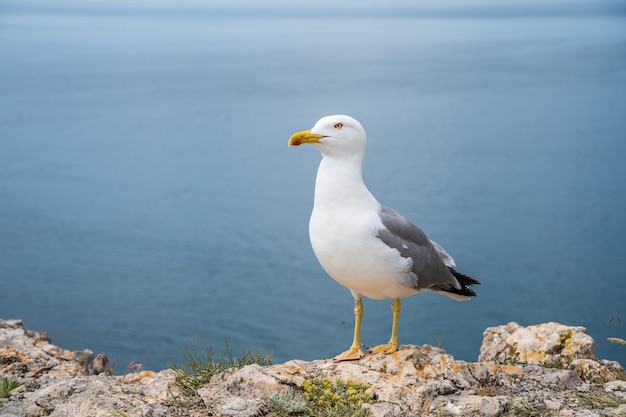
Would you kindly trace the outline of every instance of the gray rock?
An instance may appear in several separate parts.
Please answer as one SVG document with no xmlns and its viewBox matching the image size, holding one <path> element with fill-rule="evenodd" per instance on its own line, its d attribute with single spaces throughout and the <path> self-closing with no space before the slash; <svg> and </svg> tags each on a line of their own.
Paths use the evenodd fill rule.
<svg viewBox="0 0 626 417">
<path fill-rule="evenodd" d="M 493 397 L 474 395 L 453 395 L 455 396 L 441 397 L 432 403 L 429 409 L 430 413 L 434 415 L 453 415 L 464 416 L 487 417 L 495 417 L 500 416 L 504 409 L 506 404 L 508 404 L 508 399 L 504 397 Z"/>
<path fill-rule="evenodd" d="M 567 367 L 574 359 L 584 359 L 597 360 L 594 351 L 594 341 L 586 332 L 586 328 L 567 326 L 554 322 L 525 327 L 513 322 L 503 326 L 492 327 L 485 330 L 483 344 L 480 350 L 479 362 L 495 362 L 513 364 L 521 363 L 555 367 Z"/>
</svg>

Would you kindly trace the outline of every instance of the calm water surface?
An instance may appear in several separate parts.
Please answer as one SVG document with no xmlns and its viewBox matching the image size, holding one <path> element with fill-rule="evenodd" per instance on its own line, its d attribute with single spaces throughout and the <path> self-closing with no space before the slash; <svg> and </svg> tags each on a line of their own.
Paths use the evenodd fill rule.
<svg viewBox="0 0 626 417">
<path fill-rule="evenodd" d="M 609 9 L 560 13 L 528 10 L 524 13 L 423 12 L 398 8 L 382 14 L 366 8 L 360 15 L 307 13 L 281 8 L 243 11 L 237 8 L 153 8 L 141 2 L 132 7 L 62 3 L 53 7 L 44 3 L 7 1 L 0 8 L 0 318 L 22 318 L 28 328 L 48 331 L 56 345 L 107 353 L 120 373 L 131 360 L 157 370 L 181 359 L 179 348 L 191 340 L 221 348 L 226 337 L 236 353 L 252 346 L 274 354 L 275 361 L 332 357 L 351 343 L 353 320 L 351 294 L 326 276 L 311 252 L 307 230 L 319 153 L 312 147 L 286 148 L 291 133 L 310 128 L 319 117 L 335 113 L 351 114 L 362 122 L 370 136 L 363 177 L 380 200 L 411 218 L 455 257 L 460 270 L 482 280 L 476 299 L 460 304 L 433 293 L 405 299 L 400 324 L 400 343 L 439 344 L 458 359 L 476 360 L 484 328 L 513 321 L 526 325 L 549 321 L 585 326 L 597 342 L 597 356 L 626 362 L 626 350 L 605 341 L 608 336 L 626 337 L 626 327 L 607 323 L 612 316 L 626 321 L 626 163 L 626 13 Z M 388 340 L 391 321 L 389 302 L 366 300 L 362 339 L 369 346 Z"/>
</svg>

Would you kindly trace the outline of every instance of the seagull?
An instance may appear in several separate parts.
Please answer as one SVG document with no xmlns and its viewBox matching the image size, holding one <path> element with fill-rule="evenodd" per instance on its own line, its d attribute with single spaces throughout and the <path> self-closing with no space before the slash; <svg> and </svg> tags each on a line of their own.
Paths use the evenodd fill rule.
<svg viewBox="0 0 626 417">
<path fill-rule="evenodd" d="M 398 350 L 398 324 L 401 307 L 400 299 L 428 290 L 434 290 L 455 300 L 464 301 L 477 294 L 469 287 L 480 282 L 455 270 L 455 261 L 441 246 L 430 240 L 421 229 L 400 213 L 379 203 L 364 184 L 362 177 L 362 167 L 367 140 L 365 130 L 356 119 L 343 115 L 325 116 L 317 122 L 312 129 L 293 134 L 288 141 L 289 146 L 311 144 L 321 152 L 322 159 L 318 169 L 315 186 L 314 204 L 309 224 L 309 236 L 314 253 L 326 273 L 336 281 L 349 289 L 354 299 L 355 324 L 353 342 L 349 349 L 335 357 L 335 361 L 356 360 L 364 356 L 360 335 L 363 312 L 362 296 L 375 300 L 392 299 L 392 328 L 389 342 L 369 349 L 369 353 L 388 354 Z"/>
</svg>

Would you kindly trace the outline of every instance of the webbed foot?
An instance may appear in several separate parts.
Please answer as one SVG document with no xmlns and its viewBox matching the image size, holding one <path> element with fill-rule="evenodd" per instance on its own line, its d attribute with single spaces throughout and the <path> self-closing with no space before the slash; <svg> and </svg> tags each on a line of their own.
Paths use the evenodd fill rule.
<svg viewBox="0 0 626 417">
<path fill-rule="evenodd" d="M 351 347 L 351 348 L 344 352 L 336 356 L 333 360 L 337 362 L 342 361 L 348 361 L 357 360 L 365 356 L 365 354 L 361 348 L 360 347 L 356 348 L 355 347 Z"/>
<path fill-rule="evenodd" d="M 392 353 L 398 350 L 398 346 L 397 343 L 388 343 L 369 348 L 368 347 L 368 351 L 373 354 L 387 354 Z"/>
</svg>

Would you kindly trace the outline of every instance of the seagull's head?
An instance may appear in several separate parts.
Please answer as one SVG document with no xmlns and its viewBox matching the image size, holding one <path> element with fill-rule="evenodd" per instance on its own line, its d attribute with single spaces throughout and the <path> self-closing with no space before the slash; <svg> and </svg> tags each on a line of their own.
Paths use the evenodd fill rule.
<svg viewBox="0 0 626 417">
<path fill-rule="evenodd" d="M 343 115 L 334 115 L 324 117 L 317 122 L 312 129 L 306 131 L 298 132 L 292 135 L 288 142 L 289 146 L 298 146 L 302 144 L 312 144 L 321 151 L 322 155 L 335 156 L 340 156 L 363 155 L 364 153 L 367 141 L 365 131 L 359 122 L 351 117 Z"/>
</svg>

